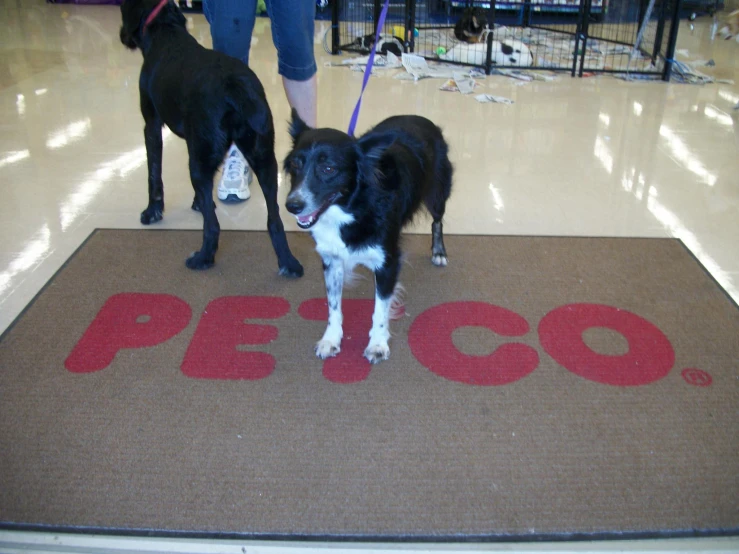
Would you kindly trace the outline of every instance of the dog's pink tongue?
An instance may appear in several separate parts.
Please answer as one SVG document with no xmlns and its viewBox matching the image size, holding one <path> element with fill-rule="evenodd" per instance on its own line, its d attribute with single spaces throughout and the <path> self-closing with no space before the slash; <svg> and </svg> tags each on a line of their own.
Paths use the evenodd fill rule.
<svg viewBox="0 0 739 554">
<path fill-rule="evenodd" d="M 298 216 L 297 219 L 301 224 L 305 225 L 309 224 L 314 220 L 316 215 L 320 210 L 317 210 L 313 212 L 312 213 L 305 216 Z"/>
</svg>

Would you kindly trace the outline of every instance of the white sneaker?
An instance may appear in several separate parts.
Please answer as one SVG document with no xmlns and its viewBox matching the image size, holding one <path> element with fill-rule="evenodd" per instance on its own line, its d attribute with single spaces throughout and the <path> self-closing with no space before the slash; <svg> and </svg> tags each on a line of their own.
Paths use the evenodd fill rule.
<svg viewBox="0 0 739 554">
<path fill-rule="evenodd" d="M 249 186 L 252 181 L 253 177 L 252 173 L 246 160 L 236 146 L 232 145 L 228 152 L 223 168 L 221 179 L 218 186 L 217 193 L 218 199 L 226 203 L 236 203 L 248 200 L 250 196 Z"/>
</svg>

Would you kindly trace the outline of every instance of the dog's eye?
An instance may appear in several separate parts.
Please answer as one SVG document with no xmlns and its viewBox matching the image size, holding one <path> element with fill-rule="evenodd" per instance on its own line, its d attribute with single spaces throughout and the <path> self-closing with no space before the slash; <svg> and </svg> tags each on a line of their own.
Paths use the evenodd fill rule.
<svg viewBox="0 0 739 554">
<path fill-rule="evenodd" d="M 335 173 L 336 169 L 334 167 L 326 165 L 321 168 L 322 172 L 327 175 L 331 175 Z"/>
<path fill-rule="evenodd" d="M 290 164 L 291 169 L 295 170 L 299 170 L 303 167 L 303 163 L 301 159 L 296 158 L 292 158 L 294 159 L 291 159 Z"/>
</svg>

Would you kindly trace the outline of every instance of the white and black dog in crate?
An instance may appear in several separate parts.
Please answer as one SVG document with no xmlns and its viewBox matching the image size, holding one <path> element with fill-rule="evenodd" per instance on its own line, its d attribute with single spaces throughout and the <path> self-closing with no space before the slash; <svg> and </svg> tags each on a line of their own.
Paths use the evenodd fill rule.
<svg viewBox="0 0 739 554">
<path fill-rule="evenodd" d="M 294 144 L 283 165 L 290 176 L 291 188 L 286 201 L 286 209 L 294 215 L 300 228 L 310 229 L 322 260 L 328 303 L 328 324 L 322 339 L 316 344 L 315 354 L 322 359 L 338 355 L 343 335 L 341 301 L 343 285 L 358 264 L 375 272 L 375 304 L 369 340 L 364 356 L 373 364 L 389 358 L 389 324 L 394 306 L 398 307 L 400 287 L 398 281 L 401 264 L 400 238 L 401 230 L 425 204 L 432 217 L 432 263 L 437 266 L 447 266 L 447 256 L 443 240 L 442 221 L 452 185 L 452 166 L 448 157 L 448 147 L 440 129 L 432 122 L 420 116 L 399 116 L 388 118 L 358 139 L 338 130 L 309 128 L 293 110 L 290 131 Z"/>
</svg>

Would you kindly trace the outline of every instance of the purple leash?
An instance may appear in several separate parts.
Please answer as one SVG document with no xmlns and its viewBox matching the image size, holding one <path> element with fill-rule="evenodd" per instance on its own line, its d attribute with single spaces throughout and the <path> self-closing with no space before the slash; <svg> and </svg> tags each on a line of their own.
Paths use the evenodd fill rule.
<svg viewBox="0 0 739 554">
<path fill-rule="evenodd" d="M 353 137 L 358 118 L 362 100 L 362 97 L 369 80 L 374 62 L 377 44 L 379 43 L 381 31 L 384 25 L 385 20 L 389 7 L 389 0 L 385 0 L 385 2 L 378 20 L 375 38 L 367 63 L 364 74 L 362 87 L 360 95 L 351 118 L 348 130 L 348 134 Z"/>
</svg>

